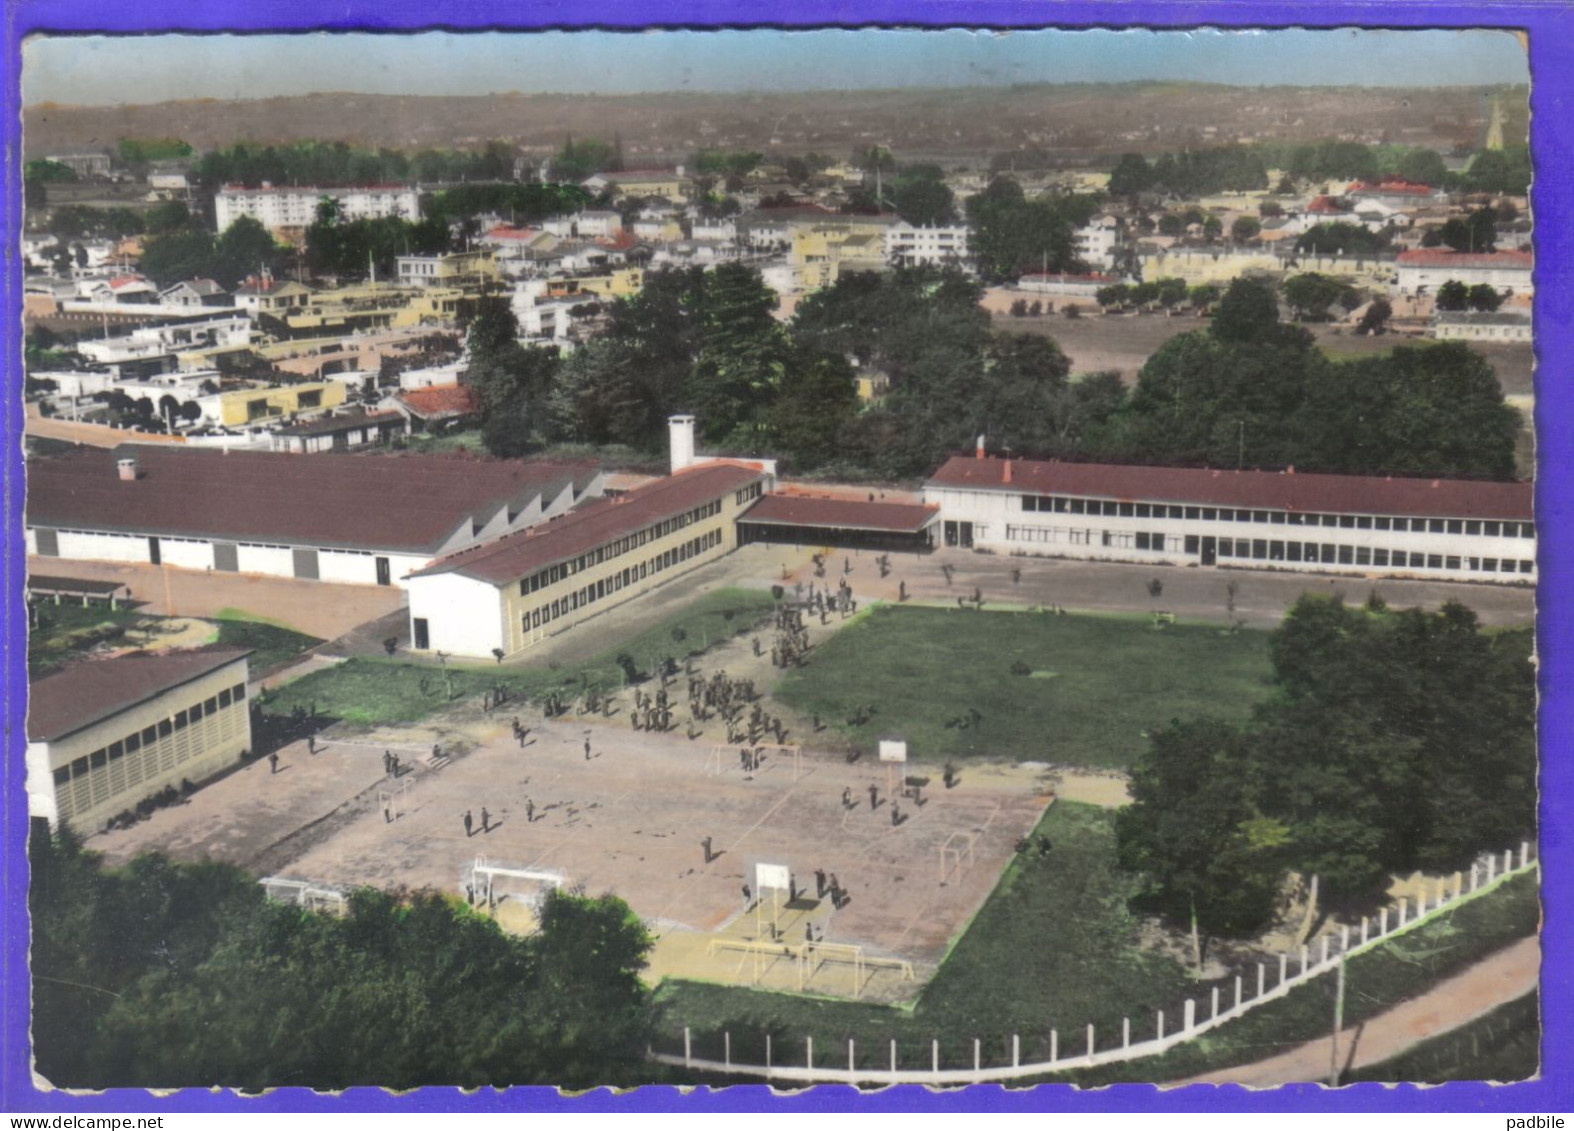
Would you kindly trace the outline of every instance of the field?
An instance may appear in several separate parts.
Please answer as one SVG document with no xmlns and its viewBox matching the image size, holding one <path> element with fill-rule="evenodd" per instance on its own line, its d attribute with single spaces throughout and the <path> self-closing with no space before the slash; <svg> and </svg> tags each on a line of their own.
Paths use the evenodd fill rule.
<svg viewBox="0 0 1574 1131">
<path fill-rule="evenodd" d="M 559 667 L 450 664 L 448 678 L 435 666 L 361 658 L 308 674 L 269 695 L 267 711 L 288 714 L 294 708 L 316 706 L 319 715 L 362 725 L 415 723 L 456 700 L 477 696 L 500 684 L 516 697 L 537 698 L 555 690 L 573 697 L 587 685 L 605 689 L 621 687 L 625 680 L 616 656 L 626 652 L 646 674 L 667 656 L 679 659 L 700 652 L 753 626 L 774 604 L 768 592 L 728 588 L 702 595 L 677 615 L 582 663 Z"/>
<path fill-rule="evenodd" d="M 810 664 L 785 676 L 773 693 L 802 715 L 819 714 L 829 725 L 840 726 L 853 744 L 872 750 L 880 734 L 899 733 L 908 741 L 911 758 L 931 763 L 950 759 L 1014 759 L 1103 768 L 1124 768 L 1143 747 L 1145 731 L 1173 719 L 1208 714 L 1241 720 L 1269 691 L 1268 633 L 1244 629 L 1233 634 L 1213 625 L 1179 624 L 1155 631 L 1149 617 L 1055 616 L 1039 613 L 880 606 L 817 649 Z M 845 724 L 860 705 L 874 705 L 876 713 L 862 726 Z M 1029 674 L 1013 675 L 1013 664 L 1024 665 Z M 970 710 L 983 716 L 975 726 Z"/>
<path fill-rule="evenodd" d="M 1010 1034 L 1020 1034 L 1022 1059 L 1048 1058 L 1048 1029 L 1058 1027 L 1064 1037 L 1091 1021 L 1107 1032 L 1126 1014 L 1146 1014 L 1155 1002 L 1180 1000 L 1191 980 L 1181 965 L 1137 947 L 1137 924 L 1125 905 L 1133 881 L 1115 868 L 1110 812 L 1061 800 L 1048 811 L 1034 832 L 1049 839 L 1051 851 L 1019 853 L 1006 868 L 998 884 L 911 1010 L 677 981 L 664 982 L 657 994 L 660 1033 L 670 1035 L 691 1027 L 696 1057 L 719 1056 L 722 1030 L 730 1031 L 734 1058 L 763 1057 L 764 1034 L 771 1033 L 780 1048 L 800 1049 L 804 1036 L 814 1036 L 817 1048 L 844 1049 L 849 1036 L 865 1051 L 864 1064 L 888 1064 L 889 1040 L 898 1040 L 899 1054 L 911 1065 L 926 1064 L 931 1039 L 943 1039 L 941 1063 L 961 1067 L 971 1064 L 971 1048 L 957 1039 L 979 1036 L 996 1062 L 1009 1053 Z"/>
</svg>

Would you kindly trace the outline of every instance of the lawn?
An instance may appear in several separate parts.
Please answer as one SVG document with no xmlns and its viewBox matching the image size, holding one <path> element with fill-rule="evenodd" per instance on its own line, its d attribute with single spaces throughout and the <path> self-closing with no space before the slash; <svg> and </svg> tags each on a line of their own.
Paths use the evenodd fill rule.
<svg viewBox="0 0 1574 1131">
<path fill-rule="evenodd" d="M 112 610 L 104 606 L 83 607 L 79 604 L 42 604 L 39 611 L 40 626 L 29 635 L 29 673 L 35 678 L 88 651 L 99 642 L 126 646 L 125 632 L 139 625 L 155 624 L 164 619 L 131 609 L 120 608 Z M 217 627 L 216 643 L 254 649 L 249 668 L 254 678 L 289 662 L 302 652 L 320 643 L 319 639 L 255 619 L 237 610 L 222 610 L 213 620 Z"/>
<path fill-rule="evenodd" d="M 734 1058 L 764 1056 L 764 1033 L 771 1033 L 776 1048 L 800 1056 L 806 1034 L 830 1056 L 837 1048 L 844 1063 L 847 1038 L 855 1038 L 864 1064 L 888 1064 L 890 1039 L 899 1041 L 899 1054 L 911 1067 L 928 1063 L 930 1040 L 942 1039 L 942 1064 L 970 1066 L 972 1036 L 985 1042 L 985 1056 L 997 1063 L 1009 1056 L 1011 1034 L 1020 1034 L 1022 1059 L 1048 1058 L 1048 1029 L 1058 1027 L 1064 1042 L 1090 1021 L 1108 1033 L 1125 1014 L 1148 1015 L 1154 1003 L 1179 1002 L 1192 982 L 1181 965 L 1137 947 L 1137 923 L 1125 906 L 1134 881 L 1115 867 L 1112 813 L 1092 806 L 1057 801 L 1035 831 L 1051 840 L 1050 854 L 1021 854 L 1008 866 L 996 888 L 911 1009 L 837 1001 L 683 981 L 667 981 L 658 989 L 659 1031 L 669 1038 L 688 1025 L 694 1034 L 696 1056 L 720 1056 L 722 1030 L 731 1031 Z"/>
<path fill-rule="evenodd" d="M 450 679 L 453 701 L 481 695 L 486 689 L 502 685 L 518 696 L 537 699 L 553 691 L 578 694 L 587 684 L 606 689 L 624 685 L 624 673 L 616 661 L 621 652 L 632 656 L 640 672 L 650 674 L 665 657 L 681 659 L 755 626 L 775 604 L 767 591 L 724 589 L 702 595 L 679 614 L 578 665 L 524 667 L 450 663 L 447 678 L 437 666 L 360 658 L 303 676 L 268 695 L 266 710 L 286 714 L 294 708 L 315 706 L 320 714 L 365 726 L 415 722 L 448 704 Z"/>
<path fill-rule="evenodd" d="M 806 666 L 785 674 L 773 693 L 803 714 L 818 714 L 855 745 L 872 749 L 879 735 L 899 731 L 915 760 L 1006 758 L 1124 769 L 1144 747 L 1144 732 L 1173 719 L 1209 714 L 1239 721 L 1270 692 L 1269 633 L 1244 629 L 1232 634 L 1215 626 L 1179 624 L 1156 631 L 1146 617 L 1061 616 L 1021 611 L 970 611 L 881 605 L 813 652 Z M 860 704 L 875 706 L 873 718 L 859 727 L 846 724 Z M 973 726 L 969 710 L 980 712 L 983 722 Z"/>
<path fill-rule="evenodd" d="M 288 665 L 302 653 L 319 644 L 323 640 L 271 623 L 247 619 L 238 615 L 227 615 L 231 610 L 222 610 L 214 619 L 218 627 L 217 643 L 230 646 L 254 649 L 248 663 L 251 678 L 255 679 Z"/>
</svg>

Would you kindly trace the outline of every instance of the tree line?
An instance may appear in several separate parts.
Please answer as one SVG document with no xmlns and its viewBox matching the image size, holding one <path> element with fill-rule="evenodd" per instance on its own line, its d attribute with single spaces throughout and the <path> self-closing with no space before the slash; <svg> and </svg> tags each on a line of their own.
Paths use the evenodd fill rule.
<svg viewBox="0 0 1574 1131">
<path fill-rule="evenodd" d="M 1535 679 L 1530 631 L 1484 632 L 1472 610 L 1452 601 L 1437 612 L 1389 610 L 1375 595 L 1361 608 L 1334 597 L 1307 594 L 1297 602 L 1273 637 L 1274 693 L 1242 727 L 1207 717 L 1173 721 L 1155 732 L 1131 774 L 1131 804 L 1116 817 L 1119 860 L 1146 880 L 1138 905 L 1192 928 L 1200 965 L 1204 936 L 1252 936 L 1269 922 L 1288 872 L 1318 879 L 1319 895 L 1335 910 L 1376 903 L 1390 874 L 1467 870 L 1479 852 L 1501 850 L 1535 834 L 1536 808 Z"/>
<path fill-rule="evenodd" d="M 34 837 L 30 849 L 33 995 L 32 1030 L 38 1072 L 58 1087 L 315 1087 L 385 1086 L 542 1084 L 579 1088 L 649 1079 L 641 1065 L 650 1017 L 640 976 L 652 941 L 640 920 L 616 897 L 547 892 L 534 935 L 515 938 L 459 901 L 431 893 L 352 892 L 343 915 L 317 913 L 268 901 L 256 881 L 228 865 L 181 864 L 150 854 L 112 871 L 67 835 Z"/>
</svg>

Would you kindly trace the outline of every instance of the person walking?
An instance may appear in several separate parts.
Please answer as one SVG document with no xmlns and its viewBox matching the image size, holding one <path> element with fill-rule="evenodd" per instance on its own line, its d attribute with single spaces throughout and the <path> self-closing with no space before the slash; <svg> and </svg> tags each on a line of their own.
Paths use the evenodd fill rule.
<svg viewBox="0 0 1574 1131">
<path fill-rule="evenodd" d="M 488 809 L 483 807 L 481 811 L 481 830 L 483 834 L 489 833 L 490 829 L 490 815 Z"/>
<path fill-rule="evenodd" d="M 590 760 L 592 747 L 589 737 L 587 736 L 584 741 L 583 747 L 585 760 Z"/>
<path fill-rule="evenodd" d="M 899 826 L 902 819 L 899 805 L 893 801 L 891 808 L 891 823 L 893 827 Z"/>
<path fill-rule="evenodd" d="M 703 838 L 701 842 L 705 864 L 710 864 L 712 857 L 712 837 L 708 835 Z"/>
<path fill-rule="evenodd" d="M 752 890 L 749 884 L 744 883 L 741 888 L 746 911 L 752 904 Z"/>
<path fill-rule="evenodd" d="M 844 787 L 842 794 L 842 804 L 844 809 L 849 809 L 853 806 L 852 797 L 852 793 L 850 787 Z"/>
<path fill-rule="evenodd" d="M 525 803 L 525 807 L 527 816 L 527 823 L 533 823 L 534 817 L 535 807 L 532 800 L 527 798 Z"/>
<path fill-rule="evenodd" d="M 268 756 L 270 767 L 270 775 L 277 773 L 279 758 L 277 752 L 271 752 Z"/>
<path fill-rule="evenodd" d="M 826 873 L 823 869 L 817 868 L 814 873 L 816 882 L 816 886 L 817 898 L 823 898 L 826 892 L 826 882 L 827 878 Z"/>
<path fill-rule="evenodd" d="M 463 823 L 467 838 L 471 837 L 473 833 L 473 816 L 471 811 L 467 810 L 464 814 L 463 819 Z"/>
<path fill-rule="evenodd" d="M 870 800 L 871 810 L 877 809 L 878 804 L 878 787 L 874 784 L 870 784 L 868 789 Z"/>
</svg>

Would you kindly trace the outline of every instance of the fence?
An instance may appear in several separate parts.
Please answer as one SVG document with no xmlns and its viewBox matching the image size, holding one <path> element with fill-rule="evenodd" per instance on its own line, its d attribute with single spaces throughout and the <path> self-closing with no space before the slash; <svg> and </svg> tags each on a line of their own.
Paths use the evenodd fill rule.
<svg viewBox="0 0 1574 1131">
<path fill-rule="evenodd" d="M 1256 963 L 1254 979 L 1237 973 L 1231 983 L 1211 985 L 1207 999 L 1188 998 L 1177 1011 L 1155 1011 L 1153 1037 L 1133 1042 L 1131 1018 L 1123 1020 L 1118 1044 L 1106 1033 L 1103 1048 L 1094 1024 L 1064 1033 L 1050 1029 L 1048 1059 L 1022 1063 L 1020 1034 L 1011 1035 L 1007 1063 L 985 1063 L 983 1040 L 971 1040 L 970 1067 L 943 1067 L 941 1041 L 930 1041 L 924 1067 L 912 1067 L 912 1049 L 903 1057 L 898 1041 L 892 1040 L 879 1050 L 880 1066 L 869 1063 L 870 1049 L 861 1050 L 853 1039 L 838 1043 L 817 1062 L 813 1037 L 787 1053 L 791 1061 L 778 1061 L 771 1035 L 765 1034 L 763 1064 L 734 1061 L 731 1032 L 723 1033 L 722 1060 L 694 1056 L 692 1030 L 684 1028 L 682 1054 L 648 1050 L 652 1061 L 707 1074 L 736 1075 L 776 1081 L 885 1085 L 906 1083 L 952 1085 L 998 1082 L 1159 1056 L 1260 1006 L 1283 997 L 1298 986 L 1337 968 L 1339 963 L 1424 924 L 1442 912 L 1492 891 L 1509 878 L 1538 868 L 1530 843 L 1522 843 L 1517 855 L 1512 850 L 1479 858 L 1470 868 L 1432 886 L 1432 899 L 1423 891 L 1412 908 L 1408 899 L 1320 938 L 1316 946 L 1302 945 L 1296 953 L 1279 954 L 1276 972 L 1271 964 Z M 956 1058 L 956 1046 L 947 1044 L 946 1063 Z"/>
</svg>

